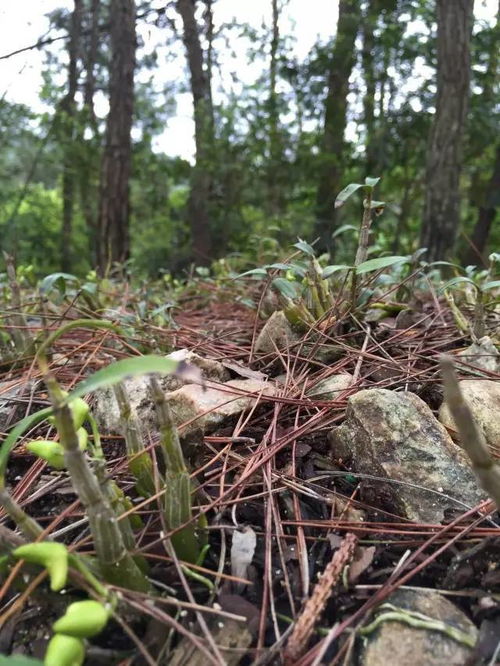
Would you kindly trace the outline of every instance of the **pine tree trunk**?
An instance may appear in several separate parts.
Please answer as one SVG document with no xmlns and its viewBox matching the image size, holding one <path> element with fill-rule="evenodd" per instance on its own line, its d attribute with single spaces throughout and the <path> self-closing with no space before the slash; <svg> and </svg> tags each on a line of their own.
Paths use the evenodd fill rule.
<svg viewBox="0 0 500 666">
<path fill-rule="evenodd" d="M 277 90 L 276 91 L 277 80 L 279 36 L 279 26 L 278 21 L 279 17 L 278 0 L 271 0 L 272 4 L 272 33 L 270 59 L 270 80 L 268 106 L 269 110 L 269 157 L 267 178 L 268 192 L 268 215 L 275 217 L 281 212 L 281 198 L 279 188 L 279 173 L 281 165 L 281 155 L 279 131 L 279 114 Z"/>
<path fill-rule="evenodd" d="M 458 231 L 460 216 L 459 183 L 462 164 L 462 145 L 468 106 L 470 71 L 470 43 L 473 14 L 473 0 L 436 0 L 437 14 L 437 90 L 436 109 L 432 124 L 427 155 L 425 205 L 420 245 L 428 249 L 426 259 L 430 261 L 440 260 L 450 256 L 453 250 Z"/>
<path fill-rule="evenodd" d="M 376 87 L 375 56 L 374 52 L 375 44 L 374 32 L 379 14 L 379 12 L 377 0 L 369 0 L 363 17 L 362 32 L 362 49 L 361 56 L 365 89 L 365 93 L 363 97 L 363 116 L 366 134 L 365 143 L 365 175 L 370 176 L 376 176 L 375 133 L 375 95 Z"/>
<path fill-rule="evenodd" d="M 356 0 L 340 0 L 337 30 L 328 76 L 328 90 L 325 109 L 324 130 L 320 160 L 320 173 L 316 204 L 316 218 L 315 235 L 320 237 L 320 250 L 329 248 L 335 221 L 334 203 L 336 196 L 342 188 L 342 168 L 347 105 L 347 96 L 349 92 L 349 80 L 355 61 L 354 45 L 361 18 L 360 8 L 362 4 Z"/>
<path fill-rule="evenodd" d="M 75 114 L 76 110 L 75 99 L 78 82 L 78 61 L 80 54 L 80 45 L 83 4 L 82 0 L 74 0 L 74 7 L 72 12 L 68 47 L 69 62 L 68 67 L 68 82 L 67 93 L 60 106 L 61 116 L 61 125 L 63 129 L 64 154 L 63 163 L 62 190 L 62 201 L 63 205 L 61 239 L 61 270 L 65 272 L 72 272 L 72 228 L 74 205 L 75 177 Z"/>
<path fill-rule="evenodd" d="M 135 33 L 135 0 L 111 0 L 110 9 L 111 40 L 110 89 L 109 101 L 110 107 L 107 119 L 105 145 L 101 169 L 100 197 L 98 223 L 98 266 L 101 274 L 105 273 L 113 262 L 123 263 L 129 256 L 129 219 L 130 215 L 129 186 L 131 167 L 131 134 L 134 100 L 134 77 L 136 38 Z"/>
<path fill-rule="evenodd" d="M 213 142 L 213 112 L 211 100 L 211 83 L 208 75 L 204 68 L 203 55 L 198 27 L 195 16 L 195 0 L 177 0 L 177 9 L 183 21 L 183 39 L 186 50 L 189 68 L 194 110 L 196 155 L 196 163 L 191 176 L 191 186 L 188 204 L 188 216 L 191 233 L 193 258 L 198 265 L 209 264 L 212 257 L 212 242 L 210 230 L 210 195 L 212 180 L 210 159 Z"/>
<path fill-rule="evenodd" d="M 497 213 L 497 209 L 500 204 L 500 143 L 496 150 L 493 172 L 484 194 L 482 203 L 479 207 L 477 220 L 472 234 L 470 240 L 470 246 L 462 259 L 466 265 L 488 265 L 484 255 L 490 232 Z"/>
</svg>

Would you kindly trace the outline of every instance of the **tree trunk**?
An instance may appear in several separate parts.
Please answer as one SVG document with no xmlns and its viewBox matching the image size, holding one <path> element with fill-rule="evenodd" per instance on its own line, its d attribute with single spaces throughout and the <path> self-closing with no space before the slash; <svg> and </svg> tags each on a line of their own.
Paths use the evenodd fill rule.
<svg viewBox="0 0 500 666">
<path fill-rule="evenodd" d="M 457 235 L 460 219 L 459 182 L 462 164 L 462 143 L 465 127 L 469 94 L 470 66 L 470 42 L 473 14 L 473 0 L 436 0 L 437 12 L 437 90 L 436 109 L 431 129 L 427 156 L 425 205 L 420 245 L 428 249 L 426 257 L 429 261 L 444 259 L 452 253 Z"/>
<path fill-rule="evenodd" d="M 74 0 L 74 6 L 72 14 L 69 34 L 68 51 L 69 60 L 68 69 L 68 83 L 67 92 L 60 106 L 63 132 L 63 152 L 62 201 L 63 205 L 61 239 L 61 270 L 69 273 L 72 269 L 72 227 L 74 204 L 75 176 L 75 117 L 76 109 L 75 98 L 78 81 L 78 60 L 80 53 L 80 43 L 83 5 L 82 0 Z"/>
<path fill-rule="evenodd" d="M 85 47 L 86 56 L 85 61 L 85 70 L 86 74 L 84 90 L 84 101 L 83 108 L 84 120 L 81 124 L 81 132 L 79 140 L 81 145 L 82 161 L 79 182 L 81 206 L 87 232 L 89 253 L 92 267 L 98 264 L 97 206 L 98 202 L 98 183 L 95 175 L 98 171 L 98 166 L 100 143 L 98 124 L 94 108 L 95 82 L 95 71 L 97 60 L 99 29 L 100 0 L 91 0 L 87 24 L 88 41 Z M 92 135 L 89 139 L 85 134 L 87 127 L 91 130 Z"/>
<path fill-rule="evenodd" d="M 105 145 L 101 169 L 100 197 L 98 223 L 99 240 L 98 247 L 98 265 L 100 273 L 104 274 L 113 262 L 123 263 L 129 256 L 129 219 L 130 215 L 129 184 L 131 165 L 131 134 L 134 100 L 134 77 L 136 38 L 135 31 L 135 7 L 134 0 L 111 0 L 110 8 L 111 60 L 110 68 L 109 97 L 110 106 L 107 120 Z"/>
<path fill-rule="evenodd" d="M 500 143 L 497 143 L 492 173 L 489 181 L 479 197 L 478 215 L 468 246 L 462 254 L 462 260 L 465 265 L 480 265 L 487 266 L 489 262 L 484 255 L 490 233 L 496 214 L 496 210 L 500 204 Z M 493 40 L 492 49 L 489 55 L 487 71 L 483 84 L 483 90 L 481 94 L 481 102 L 484 113 L 495 112 L 497 97 L 498 65 L 499 56 L 498 45 L 498 37 L 500 37 L 500 1 L 497 7 L 497 18 L 494 33 L 497 39 Z"/>
<path fill-rule="evenodd" d="M 374 31 L 377 24 L 379 13 L 377 5 L 377 0 L 368 0 L 367 7 L 363 18 L 362 31 L 362 52 L 361 56 L 362 62 L 363 75 L 365 86 L 365 93 L 363 97 L 363 112 L 366 136 L 365 141 L 365 175 L 374 177 L 376 173 L 375 134 L 375 102 L 376 80 L 374 51 L 375 45 Z"/>
<path fill-rule="evenodd" d="M 482 204 L 479 207 L 478 216 L 470 241 L 470 246 L 464 256 L 463 260 L 466 265 L 487 265 L 484 253 L 488 240 L 489 234 L 496 216 L 497 209 L 500 204 L 500 144 L 498 144 L 496 150 L 493 172 L 484 195 Z"/>
<path fill-rule="evenodd" d="M 100 0 L 91 0 L 90 13 L 90 24 L 88 45 L 86 51 L 86 59 L 85 63 L 86 77 L 84 92 L 84 105 L 88 112 L 89 117 L 89 121 L 95 133 L 97 129 L 97 125 L 94 108 L 95 78 L 95 68 L 97 57 L 99 29 Z"/>
<path fill-rule="evenodd" d="M 328 76 L 328 89 L 325 109 L 324 130 L 320 163 L 320 173 L 317 193 L 315 234 L 320 237 L 320 250 L 329 249 L 335 220 L 334 201 L 341 188 L 342 165 L 344 144 L 344 133 L 346 125 L 347 97 L 349 90 L 349 80 L 355 61 L 354 46 L 360 20 L 360 9 L 361 3 L 357 0 L 340 0 L 337 30 Z"/>
<path fill-rule="evenodd" d="M 275 217 L 281 212 L 281 206 L 279 186 L 279 173 L 281 165 L 281 153 L 279 131 L 279 114 L 277 90 L 276 91 L 278 62 L 277 58 L 279 45 L 279 19 L 278 0 L 271 0 L 272 4 L 272 31 L 270 61 L 270 80 L 268 106 L 269 112 L 269 156 L 267 180 L 268 186 L 268 215 Z"/>
<path fill-rule="evenodd" d="M 196 158 L 196 164 L 192 171 L 190 192 L 188 204 L 188 216 L 192 239 L 192 246 L 193 258 L 197 264 L 209 264 L 212 257 L 212 242 L 210 230 L 210 195 L 212 180 L 210 160 L 213 142 L 213 113 L 211 101 L 211 82 L 204 68 L 203 55 L 198 28 L 195 16 L 195 0 L 177 0 L 177 9 L 183 21 L 183 39 L 186 50 L 189 68 L 194 110 Z"/>
</svg>

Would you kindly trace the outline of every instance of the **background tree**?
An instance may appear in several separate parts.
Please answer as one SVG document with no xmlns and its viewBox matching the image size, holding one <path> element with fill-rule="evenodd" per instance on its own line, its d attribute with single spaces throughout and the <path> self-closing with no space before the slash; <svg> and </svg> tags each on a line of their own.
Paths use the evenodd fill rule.
<svg viewBox="0 0 500 666">
<path fill-rule="evenodd" d="M 334 229 L 335 214 L 334 203 L 336 196 L 341 189 L 344 151 L 344 134 L 346 125 L 347 97 L 349 90 L 349 80 L 355 61 L 355 42 L 361 17 L 360 3 L 353 0 L 340 0 L 337 32 L 328 69 L 328 89 L 325 106 L 324 127 L 321 149 L 319 182 L 317 193 L 315 234 L 320 237 L 321 248 L 330 247 L 331 235 Z"/>
<path fill-rule="evenodd" d="M 98 266 L 101 273 L 105 272 L 112 262 L 123 262 L 129 257 L 129 220 L 130 214 L 129 185 L 131 162 L 131 134 L 134 100 L 134 77 L 136 38 L 135 31 L 135 7 L 134 0 L 110 0 L 110 23 L 111 53 L 109 87 L 109 111 L 106 124 L 106 136 L 102 162 L 98 225 Z"/>
<path fill-rule="evenodd" d="M 191 184 L 188 205 L 188 216 L 192 239 L 193 259 L 199 264 L 208 264 L 212 256 L 212 242 L 210 224 L 210 193 L 212 181 L 210 159 L 211 147 L 214 143 L 213 130 L 214 125 L 211 88 L 211 84 L 205 64 L 195 12 L 195 0 L 177 0 L 177 9 L 183 21 L 183 37 L 189 69 L 194 112 L 196 155 L 196 163 L 192 173 Z"/>
<path fill-rule="evenodd" d="M 436 0 L 437 24 L 437 83 L 436 106 L 427 152 L 425 205 L 420 244 L 428 249 L 426 257 L 431 261 L 451 256 L 457 235 L 460 221 L 460 193 L 459 182 L 462 164 L 462 146 L 468 107 L 470 72 L 470 42 L 473 12 L 473 0 L 458 0 L 451 2 L 444 0 Z"/>
<path fill-rule="evenodd" d="M 66 272 L 70 271 L 72 264 L 71 252 L 72 246 L 71 238 L 76 176 L 75 161 L 76 152 L 75 148 L 76 134 L 75 128 L 76 104 L 75 98 L 78 85 L 78 64 L 80 56 L 80 45 L 82 22 L 83 4 L 82 0 L 74 0 L 74 6 L 71 19 L 68 44 L 68 53 L 69 59 L 67 92 L 60 105 L 60 123 L 64 136 L 63 140 L 64 148 L 62 197 L 63 201 L 61 242 L 61 269 Z"/>
</svg>

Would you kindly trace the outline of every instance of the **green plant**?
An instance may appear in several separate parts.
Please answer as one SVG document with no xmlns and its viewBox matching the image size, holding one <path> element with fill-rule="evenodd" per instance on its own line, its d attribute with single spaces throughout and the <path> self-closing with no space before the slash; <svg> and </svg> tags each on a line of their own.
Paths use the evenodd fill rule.
<svg viewBox="0 0 500 666">
<path fill-rule="evenodd" d="M 495 306 L 500 302 L 500 298 L 497 294 L 490 298 L 489 293 L 493 290 L 500 289 L 500 279 L 493 279 L 496 264 L 500 261 L 500 254 L 492 253 L 489 257 L 489 267 L 485 270 L 477 270 L 475 266 L 469 266 L 464 269 L 465 275 L 455 277 L 447 281 L 442 288 L 454 315 L 457 326 L 464 331 L 470 331 L 474 339 L 478 339 L 484 336 L 486 331 L 486 316 L 488 308 Z M 460 289 L 465 302 L 473 308 L 473 315 L 471 323 L 465 318 L 456 305 L 450 291 Z"/>
<path fill-rule="evenodd" d="M 75 554 L 70 553 L 65 545 L 49 541 L 41 541 L 21 546 L 12 551 L 12 557 L 44 567 L 49 575 L 52 591 L 60 591 L 66 586 L 70 568 L 76 569 L 85 578 L 101 601 L 91 599 L 72 603 L 67 608 L 65 614 L 53 624 L 54 635 L 49 641 L 44 661 L 45 666 L 81 666 L 85 656 L 85 647 L 84 640 L 100 633 L 107 623 L 112 612 L 117 604 L 117 598 L 98 582 L 84 559 Z"/>
<path fill-rule="evenodd" d="M 49 371 L 44 355 L 45 351 L 60 334 L 77 326 L 112 327 L 105 322 L 84 320 L 69 323 L 48 338 L 38 351 L 37 357 L 53 406 L 25 418 L 10 432 L 0 452 L 0 502 L 28 539 L 37 540 L 43 531 L 11 497 L 5 486 L 5 472 L 9 454 L 18 439 L 28 429 L 48 418 L 53 418 L 58 432 L 63 461 L 75 489 L 86 512 L 93 538 L 99 570 L 106 580 L 120 584 L 127 580 L 128 588 L 145 591 L 151 588 L 143 571 L 143 562 L 131 554 L 135 547 L 135 541 L 129 521 L 116 519 L 130 506 L 114 482 L 107 482 L 98 432 L 87 406 L 81 399 L 82 395 L 101 387 L 117 384 L 126 376 L 161 372 L 168 374 L 176 371 L 178 363 L 171 359 L 153 356 L 138 357 L 119 361 L 96 373 L 84 381 L 69 395 L 63 392 Z M 168 498 L 164 509 L 170 515 L 170 502 L 180 507 L 179 520 L 191 520 L 191 490 L 189 477 L 182 458 L 175 427 L 165 423 L 164 417 L 160 414 L 163 448 L 168 463 L 164 490 Z M 85 420 L 90 420 L 93 437 L 91 447 L 92 467 L 81 446 L 77 433 Z M 192 540 L 192 556 L 185 550 L 179 556 L 195 562 L 200 551 Z M 169 524 L 175 529 L 182 523 L 171 520 Z M 178 482 L 175 473 L 184 480 Z M 164 410 L 158 398 L 159 409 Z M 185 478 L 190 486 L 187 492 Z"/>
</svg>

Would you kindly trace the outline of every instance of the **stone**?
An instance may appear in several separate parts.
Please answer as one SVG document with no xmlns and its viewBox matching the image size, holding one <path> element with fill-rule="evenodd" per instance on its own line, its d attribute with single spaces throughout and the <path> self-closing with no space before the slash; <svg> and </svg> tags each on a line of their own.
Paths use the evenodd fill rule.
<svg viewBox="0 0 500 666">
<path fill-rule="evenodd" d="M 463 380 L 459 382 L 462 393 L 472 412 L 474 418 L 478 426 L 482 431 L 488 445 L 493 449 L 500 453 L 500 382 L 489 380 Z M 446 427 L 456 432 L 456 425 L 445 402 L 443 403 L 439 411 L 439 420 Z M 458 432 L 454 437 L 458 437 Z"/>
<path fill-rule="evenodd" d="M 377 492 L 381 495 L 389 495 L 394 510 L 411 520 L 428 523 L 441 523 L 447 508 L 457 509 L 475 505 L 486 497 L 484 493 L 478 486 L 465 453 L 456 445 L 425 403 L 416 394 L 391 391 L 384 389 L 366 389 L 358 392 L 349 398 L 344 423 L 329 434 L 333 457 L 350 460 L 354 471 L 402 482 L 384 484 L 376 482 Z M 448 498 L 438 493 L 444 493 Z"/>
<path fill-rule="evenodd" d="M 336 400 L 340 394 L 351 386 L 353 381 L 353 376 L 349 372 L 336 375 L 332 375 L 320 381 L 306 391 L 306 395 L 311 398 L 325 400 Z"/>
<path fill-rule="evenodd" d="M 472 648 L 436 629 L 413 627 L 401 621 L 393 620 L 385 620 L 365 638 L 358 662 L 360 666 L 463 666 L 472 654 Z M 422 614 L 432 620 L 443 623 L 465 635 L 471 641 L 477 640 L 477 629 L 465 614 L 443 596 L 435 592 L 429 592 L 406 590 L 398 590 L 385 601 L 398 609 Z M 383 608 L 383 604 L 378 610 L 379 617 L 393 609 Z"/>
<path fill-rule="evenodd" d="M 179 432 L 183 436 L 200 428 L 204 430 L 212 428 L 229 418 L 253 407 L 258 398 L 241 394 L 246 392 L 261 395 L 275 395 L 276 391 L 274 383 L 251 379 L 235 379 L 225 383 L 219 388 L 209 388 L 205 389 L 201 386 L 193 384 L 187 385 L 166 394 L 172 413 L 174 421 L 177 426 L 185 425 Z"/>
<path fill-rule="evenodd" d="M 467 348 L 456 355 L 467 364 L 479 369 L 495 373 L 500 373 L 500 354 L 490 337 L 485 336 Z M 471 368 L 467 368 L 460 363 L 460 368 L 461 372 L 469 372 L 476 374 Z"/>
<path fill-rule="evenodd" d="M 150 380 L 148 376 L 140 376 L 124 379 L 124 384 L 131 406 L 132 413 L 136 415 L 142 423 L 144 434 L 156 420 L 151 414 L 154 410 L 150 396 Z M 96 401 L 93 407 L 93 412 L 98 424 L 101 434 L 121 434 L 121 429 L 119 408 L 114 395 L 113 389 L 104 389 L 96 392 Z M 222 364 L 214 360 L 204 358 L 186 349 L 182 349 L 171 353 L 167 357 L 175 360 L 188 362 L 202 370 L 203 379 L 222 383 L 230 379 L 230 373 Z M 162 389 L 167 392 L 178 389 L 187 383 L 185 379 L 172 375 L 167 375 L 158 378 Z"/>
<path fill-rule="evenodd" d="M 263 354 L 276 353 L 276 348 L 280 350 L 284 349 L 292 343 L 296 342 L 299 338 L 298 334 L 294 332 L 287 319 L 283 311 L 276 311 L 271 315 L 258 336 L 255 345 L 255 352 Z"/>
</svg>

